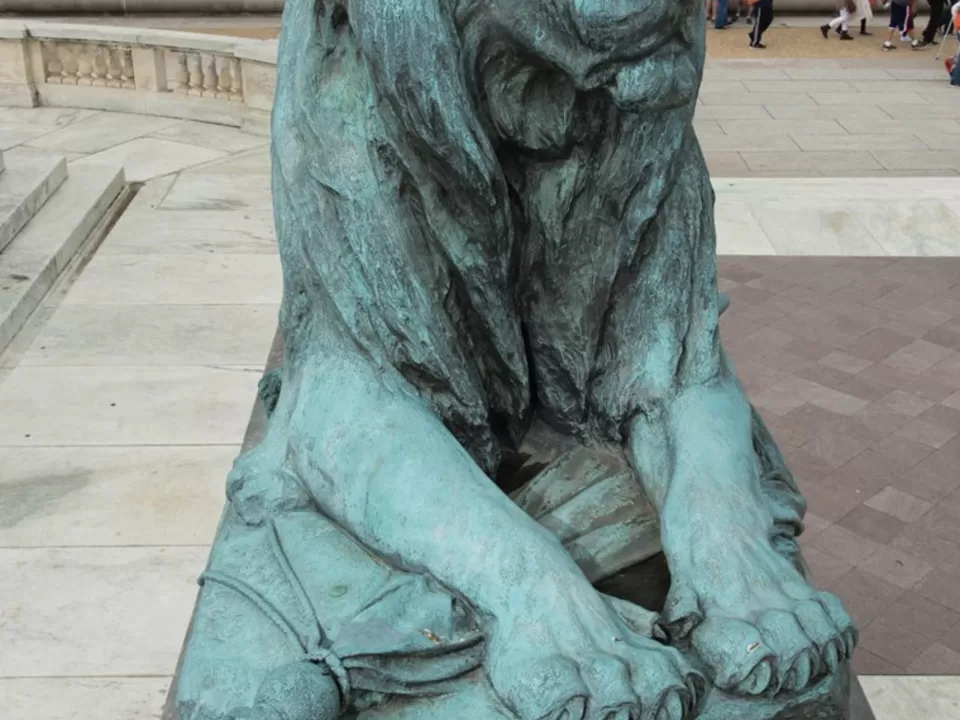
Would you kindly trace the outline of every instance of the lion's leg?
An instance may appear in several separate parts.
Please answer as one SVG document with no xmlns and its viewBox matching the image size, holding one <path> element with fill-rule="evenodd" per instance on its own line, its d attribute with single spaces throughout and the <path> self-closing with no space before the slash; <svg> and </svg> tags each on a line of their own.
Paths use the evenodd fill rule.
<svg viewBox="0 0 960 720">
<path fill-rule="evenodd" d="M 288 360 L 279 402 L 271 420 L 270 433 L 254 463 L 261 471 L 268 458 L 285 457 L 285 470 L 302 479 L 314 503 L 378 554 L 426 571 L 472 602 L 488 622 L 488 672 L 493 686 L 522 720 L 565 717 L 578 718 L 635 717 L 642 701 L 649 716 L 681 720 L 702 698 L 702 679 L 686 668 L 679 654 L 636 633 L 593 588 L 557 540 L 522 511 L 492 483 L 439 420 L 399 376 L 387 370 L 372 372 L 363 359 L 329 338 L 315 357 Z M 234 504 L 257 509 L 266 504 L 252 496 L 270 490 L 248 474 L 248 481 L 235 487 Z M 286 437 L 289 448 L 283 453 L 273 452 L 276 437 Z"/>
<path fill-rule="evenodd" d="M 626 449 L 647 493 L 660 512 L 663 546 L 673 580 L 663 623 L 674 637 L 688 640 L 713 670 L 718 687 L 753 695 L 778 689 L 799 690 L 823 673 L 835 670 L 840 660 L 851 654 L 855 635 L 851 621 L 834 596 L 816 591 L 775 547 L 778 513 L 764 489 L 760 463 L 754 445 L 754 426 L 750 404 L 734 372 L 723 357 L 717 334 L 717 298 L 710 187 L 698 149 L 692 148 L 675 186 L 649 231 L 650 254 L 644 258 L 635 287 L 614 315 L 623 335 L 612 355 L 616 360 L 607 373 L 608 384 L 597 388 L 598 398 L 609 397 L 607 407 L 619 407 L 614 398 L 625 397 L 636 404 L 626 430 Z"/>
</svg>

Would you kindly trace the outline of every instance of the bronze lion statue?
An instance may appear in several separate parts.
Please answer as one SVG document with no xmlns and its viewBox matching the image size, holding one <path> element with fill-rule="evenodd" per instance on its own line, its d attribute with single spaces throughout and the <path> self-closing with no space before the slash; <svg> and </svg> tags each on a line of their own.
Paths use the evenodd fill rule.
<svg viewBox="0 0 960 720">
<path fill-rule="evenodd" d="M 273 125 L 273 196 L 285 285 L 281 316 L 285 361 L 265 381 L 270 419 L 264 438 L 239 459 L 227 483 L 230 504 L 208 568 L 178 691 L 182 716 L 330 720 L 340 717 L 554 720 L 679 720 L 697 715 L 712 692 L 732 702 L 802 696 L 832 682 L 855 647 L 856 631 L 838 599 L 809 585 L 796 544 L 805 506 L 775 444 L 748 401 L 720 342 L 712 187 L 691 122 L 704 61 L 704 12 L 698 0 L 288 0 L 283 20 Z M 673 579 L 661 613 L 599 591 L 592 582 L 639 559 L 638 539 L 652 527 Z"/>
</svg>

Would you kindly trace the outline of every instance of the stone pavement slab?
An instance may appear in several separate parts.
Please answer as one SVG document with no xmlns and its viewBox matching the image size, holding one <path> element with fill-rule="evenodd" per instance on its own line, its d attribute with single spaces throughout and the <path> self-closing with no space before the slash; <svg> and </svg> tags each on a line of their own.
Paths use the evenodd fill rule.
<svg viewBox="0 0 960 720">
<path fill-rule="evenodd" d="M 899 178 L 893 183 L 882 177 L 849 179 L 801 179 L 713 178 L 717 198 L 715 215 L 719 254 L 866 256 L 955 256 L 960 254 L 960 182 L 949 178 Z"/>
<path fill-rule="evenodd" d="M 119 546 L 206 546 L 214 535 L 224 497 L 224 480 L 239 449 L 239 445 L 214 446 L 110 447 L 0 447 L 0 465 L 5 469 L 0 477 L 0 547 L 9 548 Z"/>
<path fill-rule="evenodd" d="M 954 144 L 944 136 L 960 135 L 960 91 L 949 86 L 947 75 L 931 55 L 871 66 L 853 61 L 758 60 L 754 61 L 709 61 L 697 107 L 698 135 L 714 176 L 746 176 L 775 173 L 797 176 L 876 174 L 929 171 L 942 176 L 956 176 L 960 167 Z"/>
<path fill-rule="evenodd" d="M 0 548 L 0 570 L 4 578 L 4 591 L 0 597 L 0 617 L 4 617 L 3 638 L 4 653 L 0 654 L 0 678 L 103 676 L 163 676 L 171 671 L 177 660 L 182 633 L 196 595 L 196 575 L 204 568 L 208 547 L 174 547 Z"/>
<path fill-rule="evenodd" d="M 223 503 L 224 480 L 241 442 L 249 406 L 275 327 L 280 283 L 269 209 L 269 164 L 264 165 L 263 140 L 229 129 L 138 117 L 44 109 L 13 112 L 0 109 L 0 122 L 23 127 L 34 122 L 50 130 L 38 137 L 71 151 L 74 166 L 115 155 L 145 183 L 99 251 L 86 247 L 82 273 L 61 280 L 0 360 L 0 425 L 0 559 L 6 581 L 0 600 L 0 714 L 13 720 L 135 720 L 158 717 Z M 168 208 L 160 205 L 191 166 L 232 162 L 210 174 L 221 182 L 186 181 Z M 167 150 L 176 145 L 177 162 L 127 150 L 131 147 Z"/>
<path fill-rule="evenodd" d="M 0 679 L 0 704 L 10 720 L 102 720 L 107 717 L 127 720 L 156 720 L 157 708 L 169 686 L 169 677 L 152 678 L 22 678 Z"/>
</svg>

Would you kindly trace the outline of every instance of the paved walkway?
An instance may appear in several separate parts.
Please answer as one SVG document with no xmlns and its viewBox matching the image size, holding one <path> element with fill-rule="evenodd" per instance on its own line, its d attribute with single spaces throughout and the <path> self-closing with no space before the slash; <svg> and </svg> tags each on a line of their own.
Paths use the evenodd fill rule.
<svg viewBox="0 0 960 720">
<path fill-rule="evenodd" d="M 960 416 L 960 258 L 756 258 L 722 259 L 720 267 L 721 288 L 731 297 L 731 308 L 721 321 L 724 340 L 750 394 L 780 444 L 808 502 L 807 530 L 802 537 L 806 556 L 819 583 L 841 596 L 863 632 L 854 665 L 861 674 L 960 674 Z"/>
<path fill-rule="evenodd" d="M 196 596 L 196 578 L 203 567 L 223 504 L 224 480 L 242 440 L 256 386 L 275 328 L 280 289 L 279 265 L 273 240 L 265 140 L 220 127 L 162 119 L 54 110 L 0 111 L 0 138 L 20 137 L 36 147 L 66 153 L 83 163 L 83 153 L 125 159 L 129 178 L 148 182 L 78 277 L 55 293 L 0 363 L 0 648 L 0 715 L 9 720 L 138 720 L 158 717 Z"/>
<path fill-rule="evenodd" d="M 708 65 L 697 111 L 697 131 L 714 177 L 762 176 L 817 177 L 912 176 L 917 175 L 952 176 L 960 172 L 960 88 L 951 87 L 942 66 L 934 62 L 932 55 L 895 62 L 838 60 L 745 62 L 713 62 Z"/>
<path fill-rule="evenodd" d="M 11 720 L 137 720 L 157 717 L 173 669 L 222 504 L 224 479 L 242 438 L 255 387 L 273 332 L 281 287 L 269 203 L 269 162 L 265 139 L 199 123 L 81 111 L 0 109 L 0 147 L 19 145 L 66 154 L 74 164 L 105 157 L 124 161 L 129 179 L 147 183 L 80 274 L 63 282 L 0 361 L 0 574 L 0 706 Z M 892 164 L 863 181 L 717 179 L 720 252 L 743 255 L 722 262 L 721 281 L 734 302 L 722 328 L 751 392 L 773 426 L 810 499 L 812 516 L 805 542 L 819 580 L 844 595 L 865 631 L 857 667 L 866 674 L 958 672 L 960 571 L 951 544 L 960 524 L 957 484 L 960 335 L 960 259 L 800 259 L 773 255 L 960 256 L 960 180 L 902 177 L 911 171 Z M 711 64 L 697 126 L 713 165 L 738 157 L 750 173 L 818 174 L 842 169 L 799 143 L 805 132 L 831 129 L 840 137 L 926 138 L 923 122 L 951 128 L 952 118 L 910 80 L 930 69 Z M 960 684 L 955 678 L 891 679 L 868 677 L 863 682 L 880 720 L 901 720 L 907 713 L 947 720 L 960 714 Z M 858 86 L 878 72 L 924 101 L 900 105 Z M 716 142 L 794 143 L 795 148 L 760 150 L 709 144 L 710 127 Z M 753 153 L 784 158 L 806 170 L 760 169 Z M 875 132 L 858 135 L 850 117 L 872 114 Z M 880 160 L 883 149 L 854 150 Z"/>
</svg>

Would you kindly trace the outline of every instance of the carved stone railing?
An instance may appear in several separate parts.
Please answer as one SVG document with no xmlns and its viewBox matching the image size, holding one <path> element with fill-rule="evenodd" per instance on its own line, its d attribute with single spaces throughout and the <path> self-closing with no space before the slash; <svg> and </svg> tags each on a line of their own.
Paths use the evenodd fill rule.
<svg viewBox="0 0 960 720">
<path fill-rule="evenodd" d="M 0 105 L 30 106 L 45 105 L 140 113 L 200 120 L 239 127 L 252 132 L 267 134 L 275 86 L 276 42 L 152 29 L 27 21 L 0 20 Z"/>
</svg>

